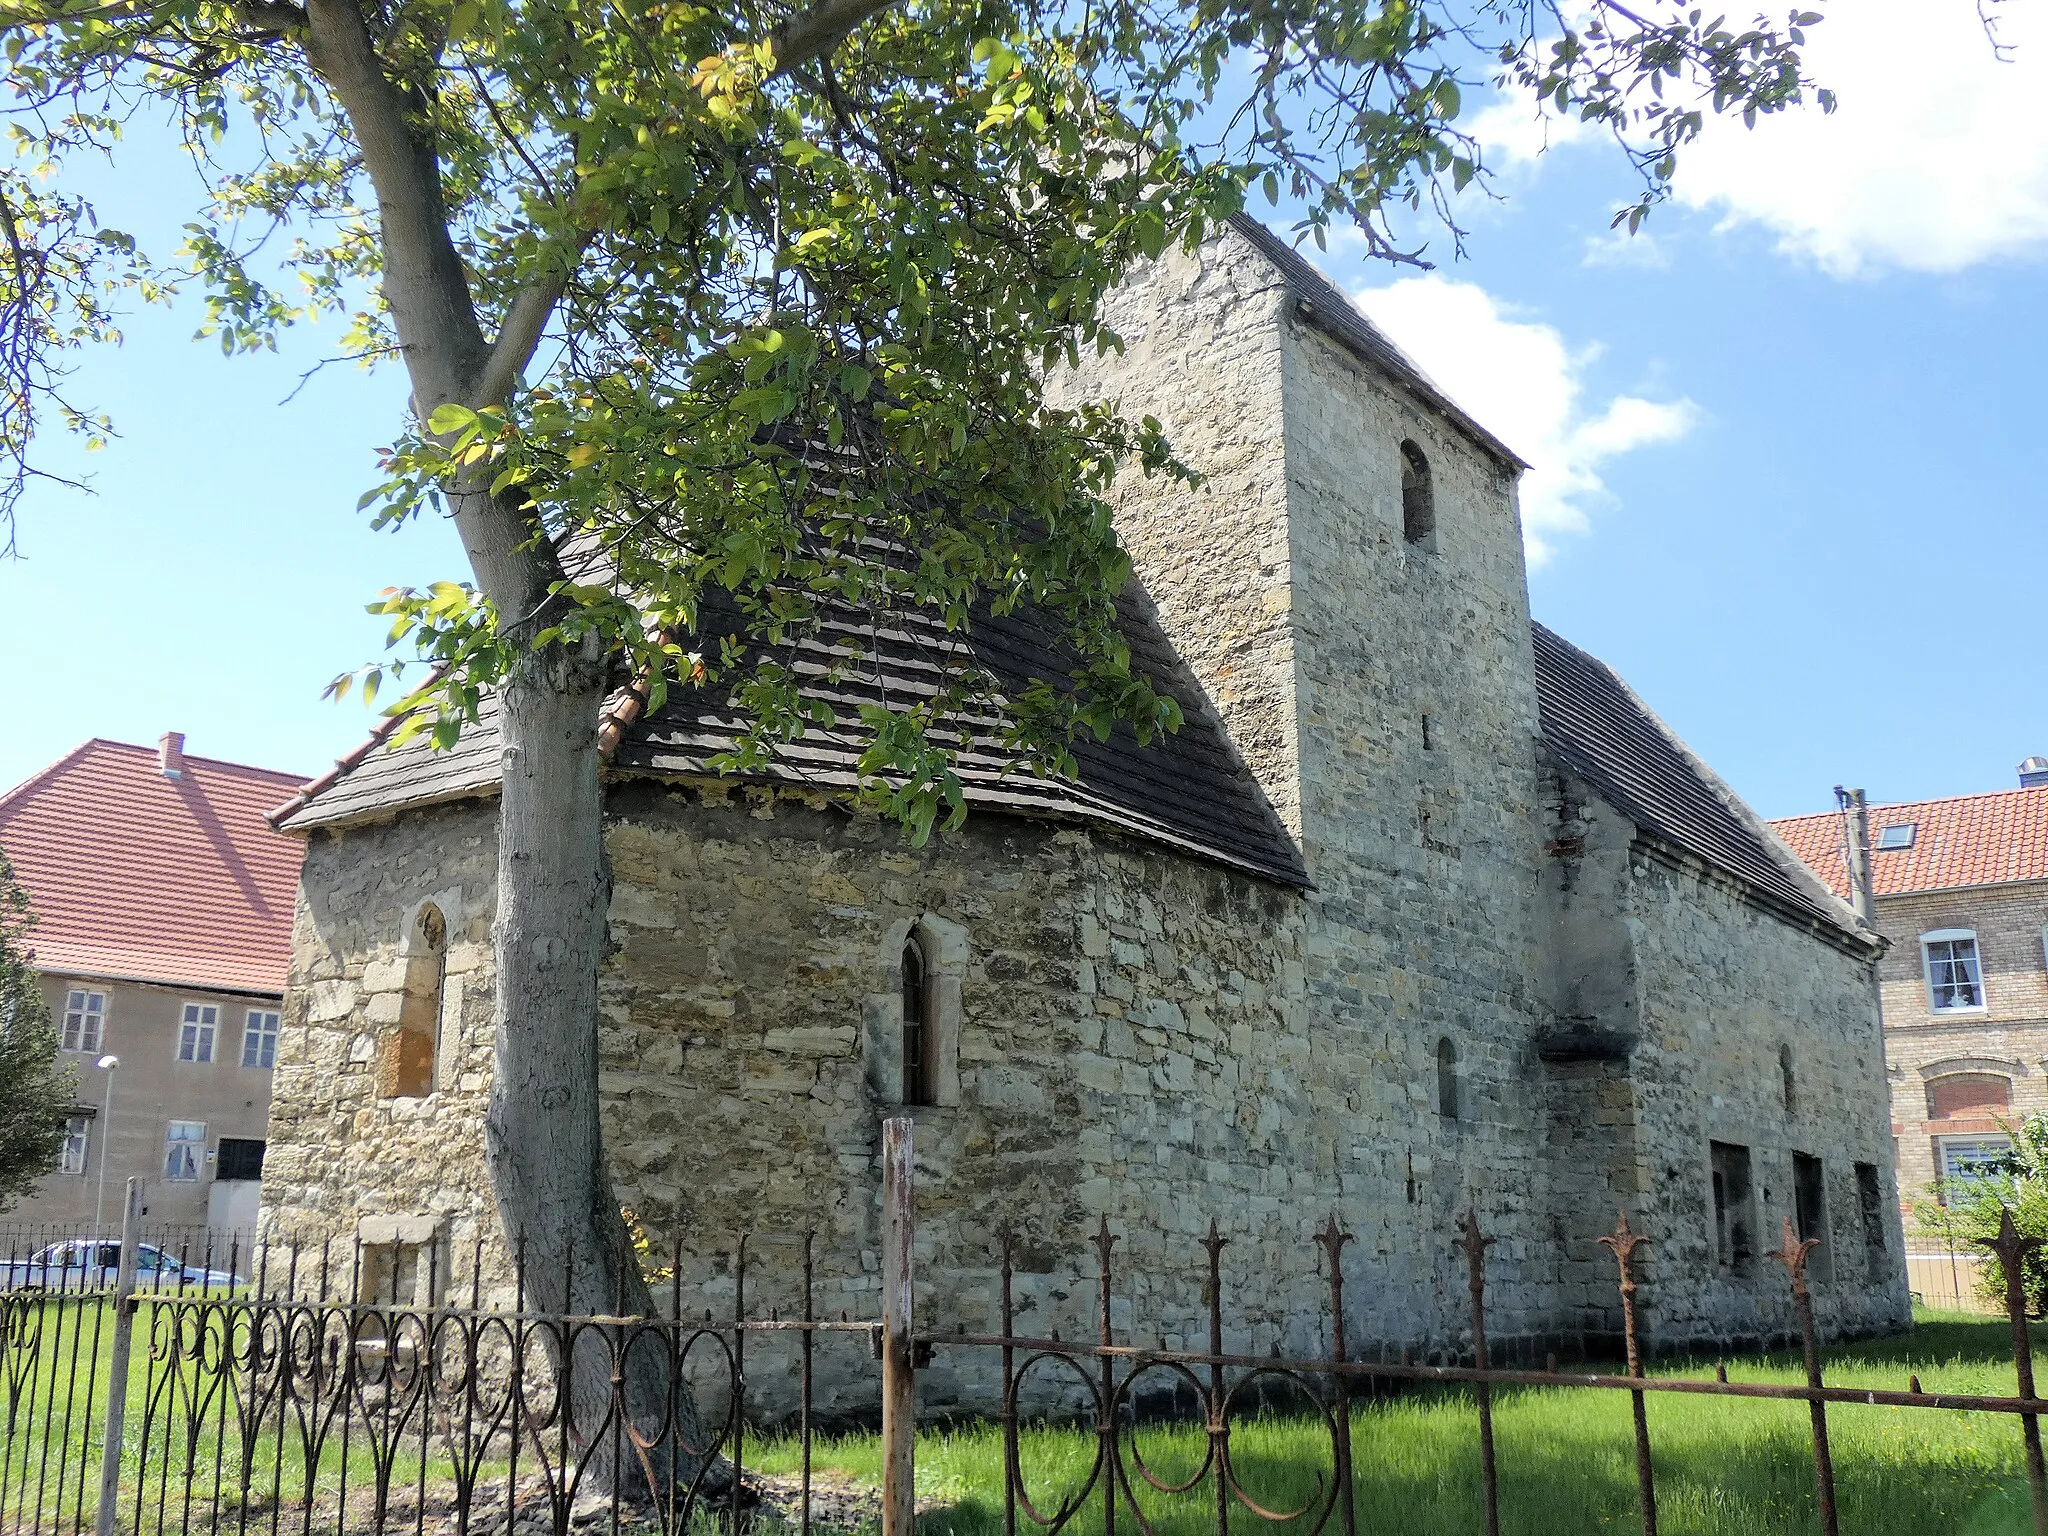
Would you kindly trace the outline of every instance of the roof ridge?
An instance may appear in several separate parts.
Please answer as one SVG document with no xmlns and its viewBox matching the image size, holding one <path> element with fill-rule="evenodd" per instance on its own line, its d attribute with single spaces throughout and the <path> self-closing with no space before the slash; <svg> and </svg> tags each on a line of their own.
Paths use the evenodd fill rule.
<svg viewBox="0 0 2048 1536">
<path fill-rule="evenodd" d="M 1860 939 L 1869 933 L 1862 921 L 1689 744 L 1643 700 L 1616 669 L 1532 617 L 1531 632 L 1601 674 L 1616 694 L 1617 702 L 1631 709 L 1727 819 L 1731 829 L 1755 844 L 1754 854 L 1745 853 L 1738 842 L 1715 852 L 1717 835 L 1711 826 L 1688 825 L 1698 821 L 1679 798 L 1658 806 L 1655 779 L 1646 777 L 1632 786 L 1625 771 L 1617 776 L 1612 762 L 1601 762 L 1597 735 L 1582 728 L 1575 735 L 1565 728 L 1570 725 L 1545 698 L 1544 664 L 1539 654 L 1537 669 L 1539 701 L 1546 742 L 1583 756 L 1589 766 L 1612 779 L 1605 787 L 1595 778 L 1592 787 L 1606 799 L 1616 795 L 1637 805 L 1615 803 L 1615 808 L 1641 826 L 1643 813 L 1666 823 L 1646 829 L 1781 902 L 1796 898 L 1816 917 Z M 1739 867 L 1756 853 L 1768 861 L 1762 868 L 1780 876 L 1785 888 L 1772 891 L 1757 871 Z M 1597 699 L 1559 699 L 1587 713 L 1598 708 Z M 1626 750 L 1625 743 L 1606 742 L 1609 759 Z M 1632 767 L 1647 773 L 1653 765 L 1639 762 Z"/>
<path fill-rule="evenodd" d="M 102 739 L 95 737 L 79 744 L 49 764 L 0 794 L 0 811 L 4 811 L 13 800 L 54 773 Z"/>
<path fill-rule="evenodd" d="M 1897 802 L 1882 802 L 1867 805 L 1866 810 L 1873 815 L 1881 811 L 1898 811 L 1927 806 L 1956 804 L 1969 801 L 1989 800 L 2038 794 L 2048 795 L 2048 785 L 2035 786 L 2016 786 L 1999 790 L 1991 790 Z M 1784 817 L 1770 818 L 1772 822 L 1787 823 L 1840 816 L 1839 810 L 1802 813 Z"/>
<path fill-rule="evenodd" d="M 1529 469 L 1528 462 L 1462 407 L 1375 323 L 1351 295 L 1296 247 L 1255 217 L 1242 211 L 1227 218 L 1227 225 L 1249 241 L 1274 267 L 1314 318 L 1321 316 L 1315 305 L 1319 298 L 1336 311 L 1326 318 L 1336 339 L 1367 358 L 1445 416 L 1476 443 L 1518 469 Z"/>
</svg>

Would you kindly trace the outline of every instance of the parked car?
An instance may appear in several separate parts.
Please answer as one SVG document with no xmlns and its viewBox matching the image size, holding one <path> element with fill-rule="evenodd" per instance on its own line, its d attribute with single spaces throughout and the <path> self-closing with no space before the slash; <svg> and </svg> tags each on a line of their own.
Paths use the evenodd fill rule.
<svg viewBox="0 0 2048 1536">
<path fill-rule="evenodd" d="M 117 1281 L 121 1245 L 111 1241 L 77 1238 L 49 1245 L 28 1258 L 0 1265 L 0 1291 L 27 1290 L 81 1292 L 113 1289 Z M 136 1282 L 138 1289 L 161 1291 L 224 1291 L 245 1284 L 244 1278 L 229 1271 L 186 1262 L 168 1251 L 151 1244 L 137 1244 Z"/>
</svg>

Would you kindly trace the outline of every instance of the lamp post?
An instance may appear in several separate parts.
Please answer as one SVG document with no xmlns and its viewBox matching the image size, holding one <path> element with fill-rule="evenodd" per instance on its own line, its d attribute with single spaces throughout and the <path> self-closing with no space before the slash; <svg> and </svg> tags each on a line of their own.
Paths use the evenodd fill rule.
<svg viewBox="0 0 2048 1536">
<path fill-rule="evenodd" d="M 95 1065 L 106 1073 L 102 1112 L 102 1130 L 93 1237 L 96 1242 L 102 1234 L 102 1222 L 108 1158 L 111 1150 L 111 1102 L 114 1085 L 114 1074 L 119 1065 L 119 1057 L 110 1053 L 100 1057 Z"/>
</svg>

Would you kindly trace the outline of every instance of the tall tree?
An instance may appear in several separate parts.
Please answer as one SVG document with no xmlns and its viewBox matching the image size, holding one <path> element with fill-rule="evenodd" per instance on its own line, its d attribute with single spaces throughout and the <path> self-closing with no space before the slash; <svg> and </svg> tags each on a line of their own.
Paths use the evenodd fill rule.
<svg viewBox="0 0 2048 1536">
<path fill-rule="evenodd" d="M 1181 474 L 1156 426 L 1101 404 L 1052 409 L 1041 384 L 1062 359 L 1119 342 L 1102 322 L 1102 297 L 1137 261 L 1200 238 L 1255 190 L 1303 208 L 1302 228 L 1356 227 L 1380 257 L 1416 261 L 1396 230 L 1404 208 L 1443 216 L 1484 163 L 1457 117 L 1474 80 L 1503 79 L 1616 131 L 1645 177 L 1633 217 L 1657 199 L 1704 109 L 1774 112 L 1802 99 L 1801 15 L 1734 29 L 1664 0 L 1647 17 L 1610 0 L 1580 10 L 1509 0 L 497 0 L 0 0 L 17 158 L 0 169 L 0 441 L 25 485 L 37 419 L 101 429 L 64 385 L 72 349 L 113 337 L 118 301 L 197 285 L 223 347 L 250 350 L 322 311 L 347 315 L 352 350 L 406 370 L 412 416 L 373 501 L 384 520 L 444 511 L 460 532 L 473 582 L 390 594 L 383 606 L 436 669 L 403 703 L 444 742 L 491 699 L 502 731 L 495 1078 L 486 1136 L 500 1215 L 526 1241 L 541 1305 L 587 1311 L 645 1300 L 600 1155 L 595 1018 L 607 896 L 596 736 L 601 700 L 630 676 L 655 705 L 670 682 L 732 690 L 753 727 L 728 764 L 744 768 L 820 717 L 763 641 L 815 631 L 828 611 L 921 607 L 960 629 L 980 614 L 1033 603 L 1065 626 L 1075 665 L 1006 701 L 994 727 L 1045 772 L 1065 771 L 1073 732 L 1129 721 L 1143 735 L 1176 724 L 1173 706 L 1131 671 L 1111 611 L 1127 570 L 1103 498 L 1120 466 Z M 961 813 L 959 720 L 989 717 L 990 680 L 956 669 L 935 698 L 835 723 L 864 733 L 864 791 L 923 834 Z M 148 253 L 81 190 L 86 163 L 120 155 L 125 125 L 167 119 L 205 172 L 182 252 Z M 707 599 L 738 619 L 714 643 L 699 623 Z"/>
<path fill-rule="evenodd" d="M 31 1190 L 53 1171 L 65 1136 L 67 1114 L 75 1098 L 74 1075 L 60 1066 L 57 1039 L 42 995 L 29 943 L 34 918 L 28 900 L 4 855 L 0 853 L 0 1212 Z"/>
</svg>

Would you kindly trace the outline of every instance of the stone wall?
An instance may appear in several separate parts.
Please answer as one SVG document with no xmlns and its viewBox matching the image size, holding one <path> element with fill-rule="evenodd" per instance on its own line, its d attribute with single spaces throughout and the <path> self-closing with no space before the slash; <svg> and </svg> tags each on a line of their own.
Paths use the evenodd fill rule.
<svg viewBox="0 0 2048 1536">
<path fill-rule="evenodd" d="M 917 1121 L 924 1315 L 942 1328 L 993 1321 L 993 1234 L 1005 1217 L 1024 1233 L 1020 1325 L 1092 1329 L 1089 1232 L 1104 1217 L 1119 1238 L 1116 1327 L 1173 1345 L 1203 1340 L 1200 1236 L 1213 1214 L 1225 1235 L 1227 1345 L 1253 1353 L 1325 1347 L 1313 1230 L 1332 1211 L 1351 1234 L 1348 1332 L 1356 1348 L 1457 1354 L 1469 1306 L 1454 1224 L 1469 1209 L 1492 1234 L 1490 1327 L 1501 1357 L 1571 1349 L 1615 1327 L 1611 1260 L 1593 1242 L 1623 1204 L 1656 1233 L 1656 1329 L 1670 1343 L 1778 1331 L 1759 1279 L 1727 1284 L 1702 1269 L 1714 1227 L 1710 1143 L 1749 1145 L 1774 1219 L 1792 1151 L 1820 1153 L 1837 1225 L 1859 1209 L 1840 1183 L 1882 1143 L 1883 1094 L 1868 973 L 1822 940 L 1747 903 L 1728 881 L 1659 861 L 1625 820 L 1556 777 L 1542 755 L 1512 469 L 1294 313 L 1277 275 L 1241 238 L 1230 236 L 1141 273 L 1112 308 L 1129 348 L 1072 383 L 1162 417 L 1204 487 L 1126 482 L 1118 520 L 1151 599 L 1265 792 L 1300 840 L 1314 888 L 1300 894 L 1077 827 L 982 814 L 925 848 L 817 799 L 704 786 L 621 783 L 610 790 L 613 954 L 602 979 L 605 1121 L 622 1196 L 642 1212 L 658 1252 L 681 1239 L 692 1305 L 730 1302 L 732 1235 L 755 1231 L 756 1305 L 792 1308 L 796 1233 L 818 1231 L 821 1310 L 871 1316 L 877 1282 L 878 1126 L 901 1079 L 901 951 L 914 930 L 935 962 L 948 1058 Z M 487 947 L 493 808 L 442 806 L 315 838 L 308 856 L 270 1184 L 279 1221 L 346 1236 L 369 1216 L 386 1242 L 496 1243 L 479 1150 L 489 1046 Z M 430 901 L 449 931 L 434 1093 L 379 1097 L 384 1033 L 420 1014 L 415 958 L 399 952 Z M 1861 1330 L 1902 1319 L 1891 1272 L 1843 1259 L 1823 1310 L 1831 1327 Z M 1419 543 L 1402 532 L 1401 443 L 1429 458 L 1437 526 Z M 927 1408 L 986 1401 L 942 1350 L 921 1388 Z M 1805 1087 L 1797 1121 L 1766 1113 L 1789 1040 Z M 868 1361 L 828 1367 L 824 1400 L 851 1408 L 873 1385 Z"/>
</svg>

